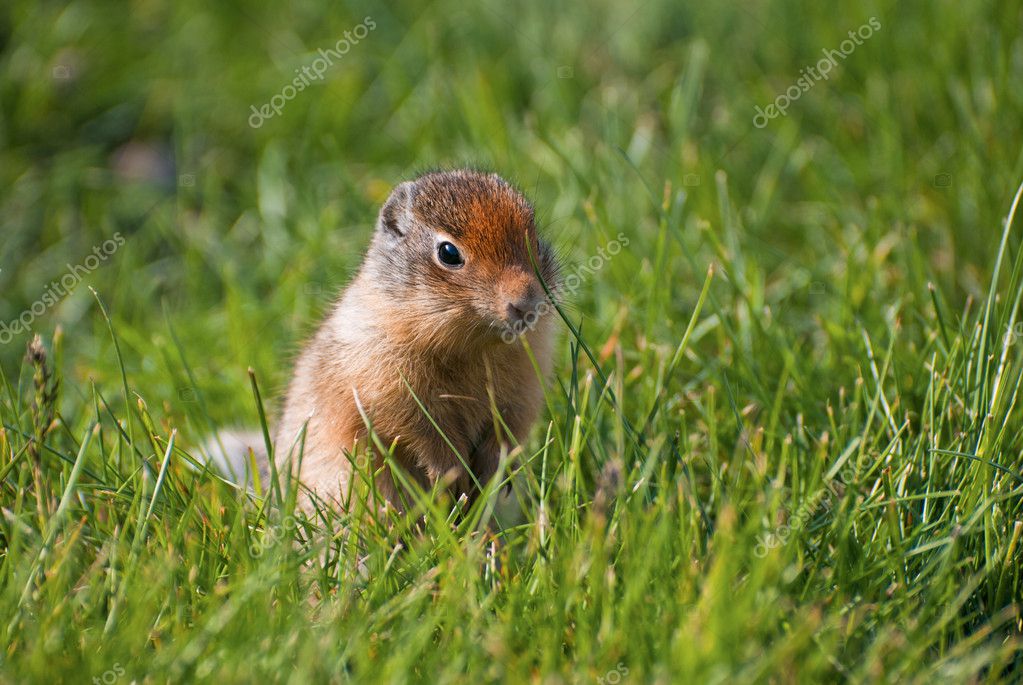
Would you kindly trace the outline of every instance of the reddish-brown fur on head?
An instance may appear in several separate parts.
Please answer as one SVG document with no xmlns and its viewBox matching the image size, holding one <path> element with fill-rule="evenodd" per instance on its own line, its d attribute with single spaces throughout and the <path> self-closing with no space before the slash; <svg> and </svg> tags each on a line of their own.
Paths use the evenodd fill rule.
<svg viewBox="0 0 1023 685">
<path fill-rule="evenodd" d="M 557 268 L 549 245 L 538 239 L 532 206 L 519 192 L 495 174 L 462 170 L 430 173 L 397 187 L 381 211 L 376 238 L 371 249 L 374 264 L 385 265 L 375 273 L 385 292 L 405 304 L 412 317 L 406 321 L 410 333 L 426 341 L 437 337 L 437 328 L 455 331 L 468 341 L 496 339 L 535 314 L 546 298 L 537 269 L 550 288 L 556 284 Z M 443 243 L 453 244 L 463 262 L 457 266 L 445 265 L 437 254 Z"/>
</svg>

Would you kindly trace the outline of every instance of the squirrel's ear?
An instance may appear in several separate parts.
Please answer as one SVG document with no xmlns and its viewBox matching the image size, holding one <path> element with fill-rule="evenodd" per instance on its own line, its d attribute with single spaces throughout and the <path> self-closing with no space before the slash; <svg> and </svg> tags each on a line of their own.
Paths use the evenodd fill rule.
<svg viewBox="0 0 1023 685">
<path fill-rule="evenodd" d="M 404 236 L 408 223 L 415 186 L 413 182 L 403 182 L 394 189 L 382 208 L 380 212 L 377 224 L 377 231 L 393 238 L 398 238 Z"/>
</svg>

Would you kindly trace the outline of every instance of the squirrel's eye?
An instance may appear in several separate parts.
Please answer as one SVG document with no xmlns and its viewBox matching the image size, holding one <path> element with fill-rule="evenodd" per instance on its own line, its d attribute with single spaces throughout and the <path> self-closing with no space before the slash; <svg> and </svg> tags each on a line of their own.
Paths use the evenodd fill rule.
<svg viewBox="0 0 1023 685">
<path fill-rule="evenodd" d="M 464 264 L 464 260 L 457 247 L 451 243 L 445 241 L 438 244 L 438 258 L 441 263 L 448 267 L 455 268 L 462 266 Z"/>
</svg>

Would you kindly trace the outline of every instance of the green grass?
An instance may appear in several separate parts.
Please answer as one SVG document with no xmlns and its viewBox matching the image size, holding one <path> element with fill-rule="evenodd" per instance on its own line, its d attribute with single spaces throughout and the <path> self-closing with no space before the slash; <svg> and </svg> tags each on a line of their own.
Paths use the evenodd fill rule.
<svg viewBox="0 0 1023 685">
<path fill-rule="evenodd" d="M 1023 668 L 1023 399 L 1023 346 L 1014 331 L 1023 290 L 1023 208 L 1005 224 L 1023 173 L 1023 11 L 1009 1 L 630 3 L 343 3 L 143 2 L 16 0 L 0 9 L 0 320 L 13 321 L 95 248 L 120 233 L 124 243 L 0 351 L 0 682 L 537 682 L 989 682 L 1019 679 Z M 292 516 L 293 484 L 256 499 L 189 465 L 215 427 L 260 425 L 247 367 L 251 366 L 272 420 L 296 348 L 360 261 L 379 204 L 393 185 L 425 168 L 467 163 L 491 167 L 524 188 L 571 272 L 622 233 L 629 244 L 584 281 L 564 310 L 579 339 L 564 325 L 544 416 L 520 452 L 522 520 L 486 536 L 471 530 L 491 513 L 488 499 L 454 527 L 441 501 L 426 501 L 423 532 L 361 518 Z M 317 82 L 256 130 L 246 118 L 367 15 L 376 26 Z M 762 130 L 752 116 L 873 16 L 882 28 Z M 23 361 L 32 332 L 43 336 L 46 360 Z"/>
</svg>

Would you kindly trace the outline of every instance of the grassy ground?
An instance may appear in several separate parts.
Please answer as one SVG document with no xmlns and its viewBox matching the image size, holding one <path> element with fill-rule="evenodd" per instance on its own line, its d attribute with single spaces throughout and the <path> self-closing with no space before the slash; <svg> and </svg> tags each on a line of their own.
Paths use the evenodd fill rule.
<svg viewBox="0 0 1023 685">
<path fill-rule="evenodd" d="M 1018 679 L 1023 666 L 1020 601 L 1023 590 L 1023 435 L 1019 304 L 1023 291 L 1022 208 L 1009 228 L 1005 222 L 1023 172 L 1023 14 L 1017 2 L 731 2 L 463 3 L 245 3 L 16 0 L 0 9 L 0 246 L 0 572 L 0 680 L 8 682 L 525 682 L 546 683 L 737 682 L 968 682 Z M 315 531 L 344 523 L 291 515 L 289 487 L 255 500 L 188 466 L 202 437 L 218 426 L 260 424 L 247 368 L 252 367 L 271 417 L 292 353 L 358 263 L 379 204 L 393 184 L 424 168 L 468 163 L 492 167 L 527 190 L 571 273 L 622 233 L 629 243 L 583 279 L 566 312 L 581 341 L 565 328 L 543 419 L 521 451 L 524 520 L 489 538 L 469 531 L 491 508 L 486 501 L 454 530 L 440 503 L 428 504 L 426 533 L 353 521 L 357 535 L 317 544 Z M 249 118 L 359 25 L 348 50 L 269 118 Z M 822 79 L 797 81 L 865 24 L 872 31 Z M 754 122 L 754 114 L 797 85 L 784 116 Z M 23 361 L 33 332 L 46 348 Z"/>
</svg>

